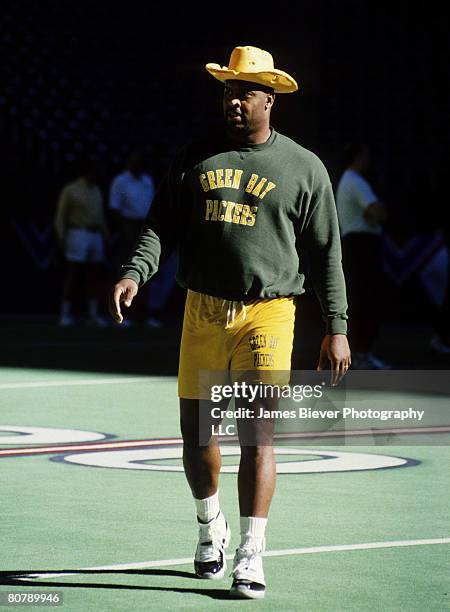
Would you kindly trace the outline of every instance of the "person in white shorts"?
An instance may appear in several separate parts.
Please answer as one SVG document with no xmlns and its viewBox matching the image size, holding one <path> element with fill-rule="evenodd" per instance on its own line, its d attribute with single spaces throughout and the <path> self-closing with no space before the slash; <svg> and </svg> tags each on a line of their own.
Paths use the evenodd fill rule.
<svg viewBox="0 0 450 612">
<path fill-rule="evenodd" d="M 103 209 L 103 197 L 98 184 L 97 170 L 91 161 L 83 162 L 79 177 L 64 187 L 59 197 L 55 221 L 55 228 L 57 236 L 63 250 L 67 268 L 63 289 L 59 322 L 61 326 L 69 326 L 74 324 L 72 302 L 77 291 L 81 291 L 85 283 L 88 302 L 88 317 L 90 322 L 104 327 L 106 323 L 98 314 L 97 282 L 101 265 L 104 261 L 104 239 L 109 240 L 109 233 Z"/>
</svg>

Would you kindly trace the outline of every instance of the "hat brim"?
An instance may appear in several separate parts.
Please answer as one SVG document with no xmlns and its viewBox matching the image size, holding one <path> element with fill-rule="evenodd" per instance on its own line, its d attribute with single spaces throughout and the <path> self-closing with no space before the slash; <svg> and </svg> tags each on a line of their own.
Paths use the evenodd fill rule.
<svg viewBox="0 0 450 612">
<path fill-rule="evenodd" d="M 285 72 L 275 69 L 269 71 L 253 72 L 246 73 L 232 70 L 213 63 L 208 63 L 205 67 L 210 74 L 221 82 L 228 80 L 243 80 L 273 88 L 275 93 L 291 93 L 298 90 L 298 85 L 294 78 Z"/>
</svg>

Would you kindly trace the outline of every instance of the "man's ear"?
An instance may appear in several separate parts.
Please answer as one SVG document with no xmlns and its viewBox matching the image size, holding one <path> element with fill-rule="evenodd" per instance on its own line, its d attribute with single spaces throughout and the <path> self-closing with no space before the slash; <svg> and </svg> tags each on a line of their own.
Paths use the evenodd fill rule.
<svg viewBox="0 0 450 612">
<path fill-rule="evenodd" d="M 275 99 L 275 94 L 271 93 L 269 95 L 268 93 L 266 99 L 265 108 L 266 110 L 272 107 L 274 103 Z"/>
</svg>

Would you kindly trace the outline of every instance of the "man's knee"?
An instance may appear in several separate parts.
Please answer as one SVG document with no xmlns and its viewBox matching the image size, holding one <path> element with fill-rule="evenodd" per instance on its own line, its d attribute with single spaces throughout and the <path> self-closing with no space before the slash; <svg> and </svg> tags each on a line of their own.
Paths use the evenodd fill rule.
<svg viewBox="0 0 450 612">
<path fill-rule="evenodd" d="M 185 447 L 198 446 L 199 436 L 199 404 L 198 400 L 192 400 L 180 398 L 180 427 L 183 440 Z"/>
<path fill-rule="evenodd" d="M 241 457 L 243 461 L 254 461 L 262 459 L 269 459 L 273 457 L 274 453 L 273 446 L 269 445 L 261 444 L 255 444 L 257 445 L 245 446 L 241 446 Z"/>
<path fill-rule="evenodd" d="M 271 419 L 243 419 L 238 421 L 238 432 L 240 444 L 242 449 L 248 449 L 248 452 L 252 452 L 251 449 L 256 449 L 255 452 L 262 453 L 265 447 L 271 447 L 273 443 L 274 429 L 274 421 Z"/>
<path fill-rule="evenodd" d="M 185 451 L 199 453 L 207 449 L 213 442 L 207 432 L 211 433 L 209 429 L 205 429 L 208 423 L 200 423 L 200 400 L 180 399 L 180 427 Z"/>
<path fill-rule="evenodd" d="M 222 409 L 226 409 L 229 399 L 224 400 L 217 406 L 202 400 L 196 400 L 180 398 L 180 427 L 183 439 L 185 445 L 196 446 L 203 445 L 205 448 L 213 444 L 217 444 L 217 437 L 215 433 L 218 426 L 222 421 L 220 414 Z M 217 414 L 213 414 L 213 408 L 217 410 Z"/>
</svg>

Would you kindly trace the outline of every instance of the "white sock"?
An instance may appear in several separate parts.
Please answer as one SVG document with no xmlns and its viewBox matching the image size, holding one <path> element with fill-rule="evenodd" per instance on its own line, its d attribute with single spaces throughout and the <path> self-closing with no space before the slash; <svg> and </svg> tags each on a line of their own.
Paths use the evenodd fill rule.
<svg viewBox="0 0 450 612">
<path fill-rule="evenodd" d="M 194 498 L 197 514 L 198 517 L 201 522 L 206 523 L 217 517 L 220 511 L 218 492 L 209 497 L 202 499 Z"/>
<path fill-rule="evenodd" d="M 90 318 L 96 318 L 98 314 L 98 300 L 96 299 L 89 299 L 88 302 L 88 313 Z"/>
<path fill-rule="evenodd" d="M 241 540 L 240 547 L 246 547 L 248 546 L 255 547 L 257 551 L 261 551 L 264 549 L 265 537 L 265 531 L 267 522 L 267 518 L 257 517 L 244 517 L 240 516 L 240 528 Z"/>
</svg>

